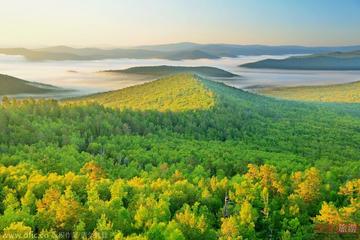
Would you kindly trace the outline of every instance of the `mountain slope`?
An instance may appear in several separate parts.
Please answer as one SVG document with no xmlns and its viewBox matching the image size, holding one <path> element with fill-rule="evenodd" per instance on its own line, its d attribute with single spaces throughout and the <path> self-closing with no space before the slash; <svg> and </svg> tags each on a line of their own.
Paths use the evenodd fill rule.
<svg viewBox="0 0 360 240">
<path fill-rule="evenodd" d="M 62 90 L 58 88 L 50 85 L 48 85 L 26 81 L 21 79 L 6 75 L 0 74 L 0 95 L 10 95 L 27 93 L 32 94 L 39 94 Z"/>
<path fill-rule="evenodd" d="M 232 73 L 218 68 L 201 66 L 202 67 L 193 67 L 175 66 L 171 66 L 164 65 L 160 66 L 150 66 L 134 67 L 122 70 L 113 70 L 103 71 L 106 72 L 118 73 L 137 74 L 145 75 L 160 76 L 169 75 L 179 73 L 192 73 L 208 77 L 233 77 L 238 75 Z"/>
<path fill-rule="evenodd" d="M 309 101 L 332 102 L 360 103 L 360 81 L 352 83 L 331 85 L 321 86 L 307 86 L 289 87 L 267 88 L 261 89 L 257 91 L 263 94 L 286 99 Z"/>
<path fill-rule="evenodd" d="M 252 63 L 240 65 L 241 67 L 254 68 L 284 69 L 299 70 L 360 70 L 360 51 L 354 51 L 352 52 L 336 52 L 324 54 L 319 54 L 307 56 L 297 57 L 292 57 L 284 59 L 279 60 L 273 59 L 268 59 Z"/>
<path fill-rule="evenodd" d="M 68 101 L 68 103 L 78 103 L 82 104 L 97 103 L 107 107 L 123 109 L 126 108 L 136 110 L 146 110 L 169 111 L 183 111 L 204 109 L 208 109 L 214 106 L 215 100 L 212 92 L 206 89 L 196 76 L 191 74 L 178 74 L 176 75 L 168 76 L 152 82 L 141 85 L 134 86 L 119 90 L 100 94 L 92 95 L 75 100 Z"/>
</svg>

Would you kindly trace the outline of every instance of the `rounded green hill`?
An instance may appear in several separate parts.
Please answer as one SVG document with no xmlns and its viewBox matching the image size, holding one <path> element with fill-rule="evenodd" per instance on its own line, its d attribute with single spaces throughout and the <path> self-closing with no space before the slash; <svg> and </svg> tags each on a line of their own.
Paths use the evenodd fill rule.
<svg viewBox="0 0 360 240">
<path fill-rule="evenodd" d="M 168 76 L 155 81 L 118 90 L 109 92 L 92 95 L 73 100 L 67 101 L 67 103 L 84 104 L 97 103 L 107 107 L 122 109 L 145 110 L 168 111 L 175 111 L 173 112 L 203 109 L 210 109 L 215 103 L 214 94 L 201 83 L 199 77 L 193 74 L 183 73 L 179 74 Z"/>
</svg>

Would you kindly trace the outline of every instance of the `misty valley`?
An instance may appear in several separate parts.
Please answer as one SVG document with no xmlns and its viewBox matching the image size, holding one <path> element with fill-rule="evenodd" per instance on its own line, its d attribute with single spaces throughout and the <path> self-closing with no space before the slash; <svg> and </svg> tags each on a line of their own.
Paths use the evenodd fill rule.
<svg viewBox="0 0 360 240">
<path fill-rule="evenodd" d="M 0 240 L 292 240 L 360 240 L 360 0 L 335 1 L 320 1 L 238 0 L 234 1 L 208 0 L 133 0 L 113 1 L 39 0 L 33 1 L 1 0 L 0 8 Z"/>
</svg>

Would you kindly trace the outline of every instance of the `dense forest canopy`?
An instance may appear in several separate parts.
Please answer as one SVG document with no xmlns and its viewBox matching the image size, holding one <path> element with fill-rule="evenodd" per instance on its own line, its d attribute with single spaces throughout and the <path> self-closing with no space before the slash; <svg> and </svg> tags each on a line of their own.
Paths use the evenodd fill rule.
<svg viewBox="0 0 360 240">
<path fill-rule="evenodd" d="M 205 95 L 211 100 L 211 106 L 177 111 L 165 105 L 172 104 L 164 100 L 162 112 L 154 108 L 143 108 L 106 106 L 103 101 L 105 95 L 93 95 L 93 100 L 80 104 L 50 100 L 10 100 L 4 97 L 0 110 L 0 230 L 4 239 L 15 232 L 25 235 L 30 233 L 45 239 L 249 239 L 356 239 L 357 235 L 349 233 L 360 220 L 360 104 L 306 103 L 273 99 L 243 91 L 187 74 L 182 74 L 165 79 L 174 82 L 160 81 L 140 86 L 149 96 L 152 92 L 151 84 L 161 91 L 153 96 L 158 99 L 170 92 L 169 84 L 196 87 L 202 94 L 191 95 L 194 104 L 202 102 Z M 118 91 L 118 100 L 126 98 L 125 91 L 136 91 L 136 87 Z M 338 231 L 339 226 L 345 227 L 347 233 L 339 235 L 330 231 Z M 318 226 L 333 226 L 319 232 Z"/>
</svg>

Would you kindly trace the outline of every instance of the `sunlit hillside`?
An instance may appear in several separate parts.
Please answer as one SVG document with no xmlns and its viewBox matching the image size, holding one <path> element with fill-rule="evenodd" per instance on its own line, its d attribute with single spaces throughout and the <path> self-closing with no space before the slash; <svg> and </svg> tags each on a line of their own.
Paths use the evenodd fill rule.
<svg viewBox="0 0 360 240">
<path fill-rule="evenodd" d="M 258 91 L 263 94 L 277 97 L 287 99 L 291 99 L 305 101 L 335 102 L 354 103 L 360 103 L 360 81 L 352 83 L 345 84 L 341 84 L 321 86 L 310 86 L 290 87 L 268 88 L 262 89 Z"/>
<path fill-rule="evenodd" d="M 168 76 L 152 82 L 115 91 L 93 95 L 73 100 L 67 101 L 68 103 L 83 104 L 95 102 L 107 107 L 123 109 L 126 108 L 136 110 L 178 111 L 183 111 L 201 109 L 208 109 L 215 105 L 214 94 L 201 83 L 196 75 L 190 74 L 178 74 L 176 75 Z"/>
</svg>

